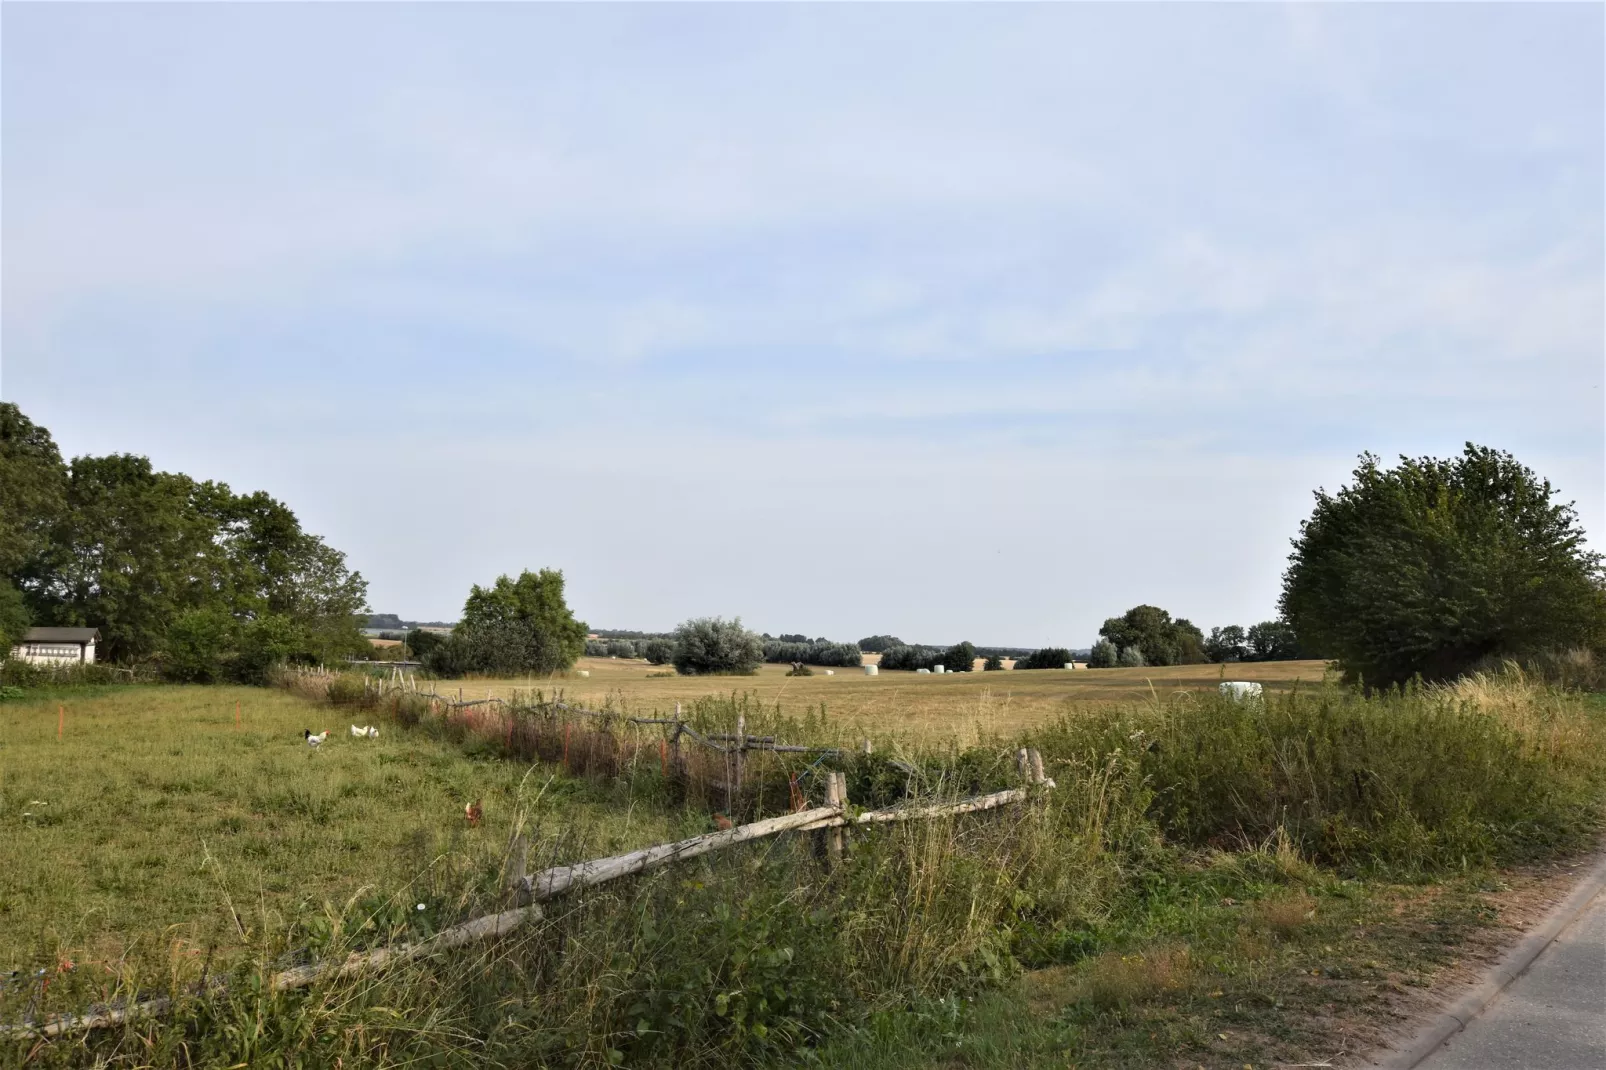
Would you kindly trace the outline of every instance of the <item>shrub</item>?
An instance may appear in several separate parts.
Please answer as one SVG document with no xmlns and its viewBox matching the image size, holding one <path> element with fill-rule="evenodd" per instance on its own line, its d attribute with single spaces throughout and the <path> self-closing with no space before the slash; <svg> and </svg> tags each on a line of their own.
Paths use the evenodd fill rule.
<svg viewBox="0 0 1606 1070">
<path fill-rule="evenodd" d="M 164 675 L 179 682 L 211 683 L 222 677 L 225 671 L 224 661 L 232 651 L 235 632 L 235 621 L 228 613 L 214 609 L 192 609 L 177 616 L 167 631 L 163 664 Z"/>
<path fill-rule="evenodd" d="M 1016 664 L 1016 669 L 1062 669 L 1065 664 L 1073 660 L 1071 653 L 1068 649 L 1051 647 L 1036 650 Z"/>
<path fill-rule="evenodd" d="M 988 656 L 985 660 L 983 667 L 983 671 L 1000 671 L 1003 667 L 1002 660 L 998 655 L 994 654 Z"/>
<path fill-rule="evenodd" d="M 645 641 L 642 646 L 642 655 L 650 664 L 657 665 L 666 664 L 673 660 L 674 650 L 674 643 L 668 639 L 656 638 Z"/>
<path fill-rule="evenodd" d="M 941 663 L 943 653 L 935 648 L 908 645 L 891 647 L 884 651 L 879 665 L 881 669 L 891 671 L 900 670 L 911 671 L 922 668 L 930 669 L 935 665 Z"/>
<path fill-rule="evenodd" d="M 972 670 L 976 656 L 976 650 L 973 644 L 968 641 L 962 641 L 944 651 L 941 662 L 947 671 L 954 671 L 967 672 Z"/>
<path fill-rule="evenodd" d="M 635 644 L 629 640 L 616 639 L 606 642 L 607 656 L 621 658 L 635 658 L 637 653 Z"/>
<path fill-rule="evenodd" d="M 857 645 L 862 652 L 882 653 L 894 646 L 901 646 L 905 645 L 901 639 L 890 635 L 877 635 L 861 639 Z"/>
<path fill-rule="evenodd" d="M 1508 454 L 1468 443 L 1460 458 L 1402 458 L 1397 469 L 1383 470 L 1374 455 L 1363 455 L 1350 483 L 1333 496 L 1318 490 L 1313 515 L 1303 523 L 1282 584 L 1281 611 L 1303 645 L 1338 661 L 1348 679 L 1379 685 L 1403 682 L 1418 674 L 1429 680 L 1450 679 L 1484 660 L 1580 646 L 1606 650 L 1606 602 L 1601 555 L 1588 549 L 1573 506 L 1551 503 L 1556 491 Z"/>
<path fill-rule="evenodd" d="M 290 618 L 281 615 L 269 614 L 240 628 L 238 653 L 232 666 L 232 676 L 239 682 L 258 686 L 268 684 L 270 670 L 273 665 L 289 661 L 304 653 L 306 645 L 302 629 Z"/>
<path fill-rule="evenodd" d="M 446 641 L 446 637 L 434 632 L 418 628 L 406 633 L 405 643 L 415 659 L 423 660 L 434 650 Z"/>
<path fill-rule="evenodd" d="M 720 674 L 751 675 L 763 660 L 762 642 L 758 636 L 742 627 L 739 618 L 728 621 L 718 617 L 694 619 L 684 622 L 676 629 L 673 663 L 681 674 Z"/>
<path fill-rule="evenodd" d="M 1301 657 L 1301 652 L 1297 637 L 1292 627 L 1286 621 L 1266 621 L 1251 627 L 1247 634 L 1247 643 L 1254 660 L 1263 661 L 1291 660 Z"/>
<path fill-rule="evenodd" d="M 1146 664 L 1142 651 L 1136 646 L 1121 648 L 1117 661 L 1118 666 L 1127 668 L 1142 667 Z"/>
<path fill-rule="evenodd" d="M 1116 667 L 1118 660 L 1118 652 L 1114 644 L 1106 639 L 1101 639 L 1091 647 L 1087 665 L 1091 668 L 1105 668 Z"/>
<path fill-rule="evenodd" d="M 607 641 L 601 640 L 587 640 L 584 645 L 583 651 L 585 656 L 599 658 L 608 656 L 608 645 Z"/>
<path fill-rule="evenodd" d="M 822 640 L 813 640 L 802 642 L 780 639 L 763 642 L 763 660 L 770 663 L 802 662 L 814 665 L 830 667 L 856 667 L 862 664 L 861 650 L 854 644 L 829 642 Z"/>
<path fill-rule="evenodd" d="M 813 671 L 808 665 L 798 662 L 793 665 L 786 675 L 792 677 L 801 677 L 814 675 Z"/>
</svg>

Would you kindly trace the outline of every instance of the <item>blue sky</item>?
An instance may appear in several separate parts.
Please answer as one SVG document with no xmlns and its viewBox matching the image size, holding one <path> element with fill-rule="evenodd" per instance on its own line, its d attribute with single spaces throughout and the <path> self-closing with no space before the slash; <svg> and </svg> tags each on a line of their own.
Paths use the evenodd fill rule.
<svg viewBox="0 0 1606 1070">
<path fill-rule="evenodd" d="M 3 21 L 3 395 L 52 429 L 67 454 L 121 451 L 286 500 L 370 579 L 373 608 L 418 618 L 455 617 L 468 586 L 526 566 L 564 568 L 574 609 L 595 626 L 665 628 L 691 615 L 740 615 L 753 627 L 847 638 L 887 631 L 916 641 L 1087 645 L 1103 618 L 1145 601 L 1209 626 L 1271 617 L 1286 552 L 1317 486 L 1340 485 L 1360 452 L 1452 454 L 1468 439 L 1511 450 L 1574 498 L 1598 546 L 1606 519 L 1603 411 L 1606 26 L 1601 5 L 1016 6 L 10 5 Z"/>
</svg>

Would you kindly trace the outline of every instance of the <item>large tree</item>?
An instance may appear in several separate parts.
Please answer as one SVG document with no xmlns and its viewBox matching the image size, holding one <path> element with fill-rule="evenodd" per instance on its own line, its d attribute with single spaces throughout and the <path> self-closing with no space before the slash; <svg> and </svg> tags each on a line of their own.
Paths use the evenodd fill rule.
<svg viewBox="0 0 1606 1070">
<path fill-rule="evenodd" d="M 238 497 L 226 485 L 155 470 L 148 458 L 131 455 L 80 457 L 65 466 L 47 431 L 29 421 L 14 405 L 0 405 L 0 582 L 18 587 L 36 623 L 97 626 L 103 635 L 102 657 L 124 661 L 166 658 L 177 674 L 196 679 L 225 674 L 239 656 L 252 666 L 245 676 L 260 679 L 261 659 L 289 649 L 291 656 L 328 659 L 362 647 L 355 616 L 365 608 L 366 586 L 360 575 L 347 569 L 343 555 L 303 529 L 290 509 L 262 492 Z M 215 655 L 217 664 L 208 669 L 199 663 Z"/>
<path fill-rule="evenodd" d="M 1184 618 L 1173 619 L 1168 611 L 1149 605 L 1139 605 L 1127 611 L 1123 616 L 1107 619 L 1099 631 L 1100 636 L 1110 641 L 1120 650 L 1135 649 L 1141 653 L 1145 665 L 1164 665 L 1199 663 L 1205 661 L 1204 638 L 1200 629 Z"/>
<path fill-rule="evenodd" d="M 1333 495 L 1318 489 L 1313 515 L 1302 524 L 1283 582 L 1281 609 L 1301 645 L 1336 658 L 1347 677 L 1379 686 L 1402 682 L 1418 674 L 1429 680 L 1449 679 L 1486 659 L 1569 647 L 1606 645 L 1606 606 L 1601 555 L 1589 551 L 1573 505 L 1555 502 L 1555 489 L 1507 453 L 1469 444 L 1458 458 L 1401 458 L 1399 466 L 1385 470 L 1374 455 L 1363 455 L 1350 483 Z"/>
<path fill-rule="evenodd" d="M 536 574 L 525 569 L 516 580 L 501 575 L 491 587 L 473 586 L 466 602 L 463 617 L 454 634 L 454 640 L 465 646 L 467 661 L 480 671 L 548 674 L 570 668 L 585 649 L 587 626 L 576 619 L 565 602 L 563 572 L 544 568 Z"/>
<path fill-rule="evenodd" d="M 14 403 L 0 403 L 0 576 L 16 576 L 35 564 L 49 548 L 52 530 L 65 506 L 67 469 L 48 430 L 30 421 Z"/>
</svg>

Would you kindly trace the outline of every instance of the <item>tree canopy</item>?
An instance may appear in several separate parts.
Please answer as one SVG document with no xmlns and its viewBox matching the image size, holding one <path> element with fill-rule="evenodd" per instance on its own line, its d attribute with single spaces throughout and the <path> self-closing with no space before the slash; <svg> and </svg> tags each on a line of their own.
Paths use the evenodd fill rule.
<svg viewBox="0 0 1606 1070">
<path fill-rule="evenodd" d="M 1204 637 L 1200 629 L 1184 618 L 1173 619 L 1168 611 L 1149 605 L 1140 605 L 1128 610 L 1123 616 L 1106 619 L 1098 634 L 1124 654 L 1128 649 L 1135 649 L 1143 656 L 1142 664 L 1157 665 L 1192 664 L 1206 661 Z"/>
<path fill-rule="evenodd" d="M 432 649 L 427 665 L 444 675 L 459 675 L 464 672 L 549 675 L 570 668 L 586 648 L 587 625 L 577 620 L 565 602 L 563 572 L 544 568 L 538 572 L 522 571 L 516 580 L 503 574 L 490 587 L 472 586 L 462 616 L 449 642 Z"/>
<path fill-rule="evenodd" d="M 366 583 L 347 567 L 343 555 L 303 529 L 291 509 L 261 491 L 238 496 L 227 485 L 155 470 L 148 458 L 129 454 L 78 457 L 66 465 L 47 430 L 31 422 L 13 403 L 0 403 L 0 580 L 17 588 L 33 624 L 98 627 L 103 660 L 171 662 L 174 674 L 189 679 L 250 675 L 263 649 L 287 649 L 287 656 L 322 661 L 363 648 L 357 615 L 365 610 Z"/>
<path fill-rule="evenodd" d="M 1374 455 L 1363 455 L 1350 483 L 1333 495 L 1318 489 L 1313 514 L 1303 523 L 1283 579 L 1281 611 L 1301 642 L 1337 659 L 1347 678 L 1384 686 L 1420 675 L 1430 681 L 1450 678 L 1486 659 L 1578 646 L 1606 647 L 1606 596 L 1600 555 L 1587 550 L 1573 505 L 1554 502 L 1554 488 L 1507 453 L 1468 443 L 1460 456 L 1448 459 L 1402 457 L 1397 467 L 1385 470 Z"/>
<path fill-rule="evenodd" d="M 763 644 L 760 636 L 742 627 L 740 617 L 729 621 L 717 617 L 688 620 L 676 628 L 673 662 L 678 672 L 699 675 L 722 674 L 750 675 L 762 664 Z"/>
</svg>

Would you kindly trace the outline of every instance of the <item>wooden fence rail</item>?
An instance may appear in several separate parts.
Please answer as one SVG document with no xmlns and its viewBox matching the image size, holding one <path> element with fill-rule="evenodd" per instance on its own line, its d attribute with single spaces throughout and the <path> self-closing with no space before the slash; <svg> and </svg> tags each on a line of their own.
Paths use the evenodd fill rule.
<svg viewBox="0 0 1606 1070">
<path fill-rule="evenodd" d="M 1025 801 L 1030 797 L 1030 788 L 1016 788 L 947 803 L 915 806 L 906 805 L 854 814 L 849 811 L 843 774 L 832 772 L 828 786 L 828 804 L 670 843 L 657 845 L 622 854 L 544 870 L 536 874 L 513 873 L 508 884 L 522 905 L 514 909 L 483 916 L 444 930 L 423 941 L 399 944 L 277 972 L 269 980 L 270 991 L 289 990 L 393 967 L 441 952 L 505 936 L 542 916 L 540 903 L 568 893 L 785 832 L 837 830 L 850 826 L 942 818 L 988 810 Z M 161 997 L 75 1015 L 56 1016 L 41 1022 L 21 1022 L 0 1027 L 0 1035 L 49 1038 L 115 1026 L 134 1019 L 164 1015 L 173 1007 L 170 997 Z M 1042 773 L 1041 755 L 1029 750 L 1019 764 L 1029 783 L 1043 789 L 1054 786 Z M 831 864 L 840 859 L 844 847 L 840 832 L 831 832 L 826 855 Z M 212 982 L 196 995 L 218 994 L 225 989 L 221 982 Z M 516 870 L 522 870 L 523 844 L 518 844 L 514 854 Z"/>
</svg>

